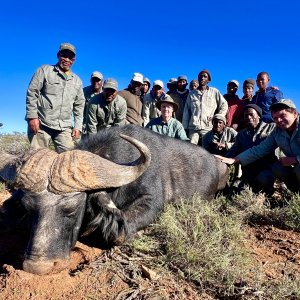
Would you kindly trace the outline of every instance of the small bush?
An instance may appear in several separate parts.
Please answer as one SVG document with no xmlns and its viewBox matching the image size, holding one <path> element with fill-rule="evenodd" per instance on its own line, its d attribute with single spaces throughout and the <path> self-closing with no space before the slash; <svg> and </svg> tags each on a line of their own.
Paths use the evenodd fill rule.
<svg viewBox="0 0 300 300">
<path fill-rule="evenodd" d="M 17 133 L 9 134 L 1 134 L 0 137 L 0 151 L 3 151 L 7 152 L 11 154 L 18 155 L 23 154 L 29 150 L 30 146 L 29 142 L 26 135 L 21 133 Z"/>
<path fill-rule="evenodd" d="M 219 210 L 222 201 L 215 200 L 210 202 L 204 201 L 195 196 L 187 201 L 182 200 L 178 205 L 168 205 L 161 217 L 159 223 L 155 229 L 155 233 L 163 242 L 166 253 L 166 262 L 171 266 L 175 265 L 177 269 L 181 270 L 188 280 L 195 281 L 204 289 L 210 286 L 220 286 L 225 294 L 229 294 L 233 293 L 236 284 L 240 282 L 247 271 L 250 263 L 249 256 L 243 245 L 243 241 L 245 237 L 242 227 L 241 218 L 235 215 L 233 216 L 222 213 Z"/>
</svg>

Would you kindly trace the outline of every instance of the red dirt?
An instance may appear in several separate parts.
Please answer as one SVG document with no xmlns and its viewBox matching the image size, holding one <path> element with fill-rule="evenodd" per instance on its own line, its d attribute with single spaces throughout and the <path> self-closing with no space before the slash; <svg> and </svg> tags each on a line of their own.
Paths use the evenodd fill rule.
<svg viewBox="0 0 300 300">
<path fill-rule="evenodd" d="M 115 257 L 111 259 L 109 252 L 87 246 L 78 241 L 71 255 L 70 266 L 63 271 L 57 274 L 38 276 L 21 271 L 22 255 L 25 243 L 19 236 L 9 235 L 1 235 L 0 240 L 0 261 L 2 268 L 0 272 L 0 299 L 12 300 L 23 299 L 46 299 L 118 299 L 146 299 L 150 300 L 169 299 L 213 299 L 207 295 L 200 294 L 196 286 L 183 280 L 177 275 L 156 273 L 153 277 L 142 276 L 142 259 L 136 258 L 126 260 L 117 247 L 113 252 Z M 256 260 L 258 266 L 263 268 L 266 279 L 273 280 L 279 279 L 288 272 L 293 276 L 300 276 L 300 234 L 266 225 L 248 228 L 249 236 L 247 244 Z M 0 194 L 0 200 L 7 198 L 8 194 Z M 123 272 L 127 268 L 128 273 Z M 123 269 L 117 267 L 122 265 Z"/>
</svg>

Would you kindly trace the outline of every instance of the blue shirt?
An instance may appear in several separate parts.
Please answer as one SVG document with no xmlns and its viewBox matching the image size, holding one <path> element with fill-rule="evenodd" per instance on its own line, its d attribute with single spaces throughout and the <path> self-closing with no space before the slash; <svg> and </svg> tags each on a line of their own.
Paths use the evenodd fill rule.
<svg viewBox="0 0 300 300">
<path fill-rule="evenodd" d="M 259 106 L 262 110 L 262 121 L 266 122 L 267 123 L 272 123 L 273 121 L 270 111 L 270 106 L 275 103 L 282 99 L 283 99 L 283 93 L 279 90 L 269 87 L 267 87 L 266 92 L 263 92 L 257 91 L 253 97 L 249 104 L 255 104 Z"/>
</svg>

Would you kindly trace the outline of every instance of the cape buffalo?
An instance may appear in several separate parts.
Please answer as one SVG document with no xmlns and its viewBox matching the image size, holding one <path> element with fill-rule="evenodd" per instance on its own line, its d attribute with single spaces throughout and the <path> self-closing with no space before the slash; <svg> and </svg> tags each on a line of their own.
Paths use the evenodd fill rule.
<svg viewBox="0 0 300 300">
<path fill-rule="evenodd" d="M 5 215 L 12 219 L 16 212 L 16 207 L 26 213 L 30 234 L 27 248 L 24 256 L 23 269 L 31 273 L 42 274 L 58 271 L 63 268 L 79 235 L 92 235 L 111 245 L 119 244 L 131 237 L 138 231 L 153 222 L 160 214 L 166 202 L 189 197 L 197 193 L 204 199 L 211 199 L 218 190 L 224 187 L 227 180 L 227 167 L 201 147 L 182 141 L 160 135 L 144 128 L 133 125 L 119 126 L 100 131 L 98 134 L 82 141 L 75 149 L 60 154 L 45 148 L 31 151 L 21 157 L 2 154 L 0 160 L 0 177 L 12 182 L 19 190 L 18 195 L 9 198 L 2 208 L 2 227 L 5 226 Z"/>
</svg>

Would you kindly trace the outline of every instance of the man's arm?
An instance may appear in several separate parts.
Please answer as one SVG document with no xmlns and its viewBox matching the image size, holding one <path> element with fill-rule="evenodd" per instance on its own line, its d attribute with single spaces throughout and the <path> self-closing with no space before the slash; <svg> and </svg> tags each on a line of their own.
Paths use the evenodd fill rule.
<svg viewBox="0 0 300 300">
<path fill-rule="evenodd" d="M 29 86 L 27 90 L 26 101 L 26 119 L 31 130 L 36 134 L 38 131 L 40 127 L 40 122 L 38 118 L 38 100 L 39 100 L 44 83 L 45 75 L 44 71 L 42 67 L 41 67 L 36 70 L 36 71 L 31 80 Z"/>
<path fill-rule="evenodd" d="M 119 98 L 117 111 L 116 112 L 116 119 L 113 125 L 117 126 L 124 125 L 125 125 L 126 116 L 127 112 L 127 105 L 126 100 L 122 97 L 118 95 L 117 97 Z"/>
</svg>

